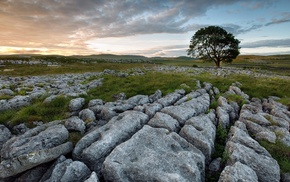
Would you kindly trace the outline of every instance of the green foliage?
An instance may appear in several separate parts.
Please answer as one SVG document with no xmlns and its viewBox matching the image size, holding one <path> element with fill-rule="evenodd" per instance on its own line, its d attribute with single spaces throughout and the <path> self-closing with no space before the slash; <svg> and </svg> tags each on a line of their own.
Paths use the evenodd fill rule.
<svg viewBox="0 0 290 182">
<path fill-rule="evenodd" d="M 279 141 L 275 141 L 277 142 L 275 144 L 267 142 L 268 141 L 260 141 L 260 144 L 267 149 L 267 150 L 278 163 L 280 167 L 281 173 L 289 173 L 290 171 L 290 147 L 285 145 Z"/>
<path fill-rule="evenodd" d="M 248 102 L 242 97 L 242 96 L 234 94 L 230 94 L 226 95 L 226 97 L 229 103 L 230 102 L 236 102 L 240 107 Z"/>
<path fill-rule="evenodd" d="M 209 26 L 205 28 L 202 28 L 195 33 L 190 42 L 189 49 L 187 50 L 188 54 L 194 56 L 194 57 L 203 59 L 205 61 L 214 61 L 217 67 L 220 67 L 220 62 L 232 62 L 239 54 L 239 44 L 241 42 L 237 39 L 235 39 L 233 35 L 220 27 L 216 26 Z"/>
<path fill-rule="evenodd" d="M 225 149 L 226 141 L 228 133 L 227 129 L 225 129 L 220 125 L 218 125 L 216 132 L 215 149 L 215 151 L 212 157 L 215 158 L 219 157 L 223 157 L 224 149 Z"/>
<path fill-rule="evenodd" d="M 133 76 L 129 76 L 124 78 L 111 75 L 108 75 L 104 77 L 103 85 L 95 89 L 91 89 L 86 97 L 94 98 L 98 98 L 102 99 L 106 101 L 113 101 L 113 95 L 124 92 L 128 98 L 132 96 L 140 94 L 147 95 L 153 94 L 156 90 L 160 89 L 164 95 L 173 92 L 174 90 L 184 88 L 180 85 L 184 83 L 190 87 L 185 90 L 190 92 L 195 86 L 195 81 L 190 77 L 186 75 L 178 73 L 174 74 L 166 73 L 149 72 L 144 75 Z"/>
<path fill-rule="evenodd" d="M 17 111 L 10 111 L 12 110 L 6 111 L 1 113 L 0 122 L 13 126 L 21 123 L 25 123 L 29 126 L 33 126 L 32 125 L 34 121 L 39 121 L 48 122 L 65 118 L 66 114 L 68 110 L 68 106 L 70 99 L 71 98 L 66 98 L 59 96 L 61 97 L 57 97 L 49 103 L 44 104 L 40 98 L 40 100 L 36 100 L 30 105 L 22 108 Z"/>
</svg>

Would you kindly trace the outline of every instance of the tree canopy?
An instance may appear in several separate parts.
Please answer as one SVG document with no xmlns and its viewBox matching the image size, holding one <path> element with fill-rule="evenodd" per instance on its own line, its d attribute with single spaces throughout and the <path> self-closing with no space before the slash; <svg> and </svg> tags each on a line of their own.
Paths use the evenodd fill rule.
<svg viewBox="0 0 290 182">
<path fill-rule="evenodd" d="M 203 59 L 205 61 L 214 61 L 217 67 L 220 67 L 220 63 L 223 62 L 232 62 L 239 54 L 239 45 L 240 41 L 233 36 L 233 35 L 222 28 L 217 26 L 207 26 L 209 27 L 202 28 L 197 31 L 192 37 L 190 41 L 189 49 L 187 51 L 188 55 L 190 55 L 194 57 Z"/>
</svg>

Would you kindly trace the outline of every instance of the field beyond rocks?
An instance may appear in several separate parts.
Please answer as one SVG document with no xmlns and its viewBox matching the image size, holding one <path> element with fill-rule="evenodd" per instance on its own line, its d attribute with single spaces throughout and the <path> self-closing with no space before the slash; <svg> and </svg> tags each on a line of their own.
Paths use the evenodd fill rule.
<svg viewBox="0 0 290 182">
<path fill-rule="evenodd" d="M 290 181 L 290 135 L 289 131 L 290 119 L 290 80 L 288 74 L 274 72 L 264 69 L 231 67 L 217 68 L 201 66 L 185 66 L 154 64 L 147 60 L 130 63 L 108 63 L 98 71 L 81 72 L 82 65 L 77 72 L 35 75 L 5 74 L 14 72 L 18 68 L 43 69 L 38 65 L 7 65 L 3 66 L 0 78 L 0 148 L 1 152 L 0 181 L 166 181 L 278 181 Z M 44 69 L 70 69 L 67 64 Z M 103 64 L 96 63 L 91 65 L 96 67 Z"/>
</svg>

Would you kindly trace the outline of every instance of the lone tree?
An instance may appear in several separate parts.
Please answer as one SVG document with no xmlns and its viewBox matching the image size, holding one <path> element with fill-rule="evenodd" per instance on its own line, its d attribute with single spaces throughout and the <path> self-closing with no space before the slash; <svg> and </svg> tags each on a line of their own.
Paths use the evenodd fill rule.
<svg viewBox="0 0 290 182">
<path fill-rule="evenodd" d="M 193 57 L 200 58 L 205 61 L 214 61 L 217 67 L 220 67 L 220 63 L 223 62 L 227 62 L 229 63 L 239 55 L 239 45 L 240 41 L 233 36 L 233 35 L 222 28 L 217 26 L 207 26 L 209 27 L 199 29 L 194 35 L 191 39 L 190 43 L 189 48 L 187 51 L 188 55 L 192 55 Z"/>
</svg>

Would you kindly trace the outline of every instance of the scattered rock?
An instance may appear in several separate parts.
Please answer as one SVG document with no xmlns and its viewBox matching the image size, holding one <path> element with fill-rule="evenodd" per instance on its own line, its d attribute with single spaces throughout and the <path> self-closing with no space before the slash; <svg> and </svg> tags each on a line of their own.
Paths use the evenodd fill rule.
<svg viewBox="0 0 290 182">
<path fill-rule="evenodd" d="M 168 130 L 160 128 L 153 128 L 146 125 L 129 140 L 115 148 L 113 152 L 105 159 L 102 169 L 105 180 L 110 181 L 204 181 L 204 173 L 205 167 L 203 154 L 193 146 L 187 142 L 174 132 L 169 133 Z"/>
<path fill-rule="evenodd" d="M 4 125 L 0 124 L 0 151 L 1 151 L 3 144 L 11 138 L 11 134 L 10 130 L 6 127 Z"/>
<path fill-rule="evenodd" d="M 171 132 L 176 132 L 180 130 L 180 127 L 178 121 L 170 116 L 170 115 L 164 113 L 158 112 L 155 115 L 148 123 L 151 127 L 160 128 L 164 128 L 170 131 Z"/>
<path fill-rule="evenodd" d="M 85 122 L 78 117 L 76 116 L 75 116 L 68 118 L 65 122 L 65 127 L 66 127 L 68 131 L 78 131 L 82 133 L 80 134 L 84 134 L 85 133 L 86 125 L 85 127 Z"/>
<path fill-rule="evenodd" d="M 77 111 L 81 110 L 85 103 L 85 99 L 83 98 L 74 98 L 76 99 L 72 99 L 69 104 L 69 107 L 70 111 Z"/>
</svg>

